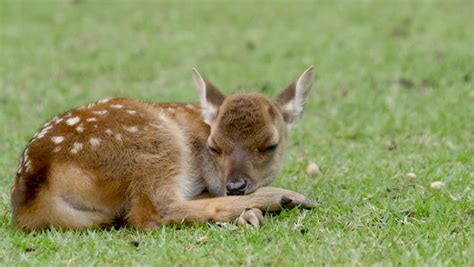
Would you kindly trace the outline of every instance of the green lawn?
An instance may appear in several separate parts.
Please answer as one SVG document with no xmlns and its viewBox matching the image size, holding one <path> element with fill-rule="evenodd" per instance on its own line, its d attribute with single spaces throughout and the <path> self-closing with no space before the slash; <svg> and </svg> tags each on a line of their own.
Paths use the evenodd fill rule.
<svg viewBox="0 0 474 267">
<path fill-rule="evenodd" d="M 379 1 L 253 2 L 195 1 L 181 2 L 64 0 L 60 1 L 0 1 L 0 238 L 0 265 L 180 265 L 310 266 L 321 265 L 421 265 L 430 266 L 453 265 L 474 266 L 474 107 L 474 1 Z M 124 96 L 150 101 L 197 101 L 191 77 L 193 65 L 227 93 L 246 90 L 258 90 L 273 96 L 312 63 L 317 67 L 317 80 L 312 91 L 305 116 L 292 133 L 293 144 L 288 153 L 284 170 L 273 185 L 297 191 L 320 201 L 321 207 L 308 211 L 293 210 L 266 217 L 267 223 L 260 229 L 211 224 L 188 227 L 164 227 L 155 231 L 140 233 L 132 229 L 77 232 L 51 231 L 27 234 L 17 231 L 11 224 L 10 192 L 20 154 L 30 137 L 43 122 L 60 112 L 108 96 Z M 321 167 L 322 175 L 310 178 L 306 173 L 306 165 L 312 160 Z M 440 190 L 431 189 L 430 183 L 441 180 L 446 186 Z M 385 143 L 395 141 L 398 147 L 390 151 Z M 404 178 L 407 172 L 416 172 L 416 179 Z M 139 241 L 138 248 L 130 241 Z"/>
</svg>

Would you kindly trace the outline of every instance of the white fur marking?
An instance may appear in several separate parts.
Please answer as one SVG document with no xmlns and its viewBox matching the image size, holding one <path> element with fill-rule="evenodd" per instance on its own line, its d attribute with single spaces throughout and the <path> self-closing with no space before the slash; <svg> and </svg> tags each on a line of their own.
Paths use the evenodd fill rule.
<svg viewBox="0 0 474 267">
<path fill-rule="evenodd" d="M 54 118 L 52 119 L 43 125 L 45 127 L 50 126 L 52 124 L 53 120 L 56 120 L 58 118 Z"/>
<path fill-rule="evenodd" d="M 82 143 L 77 143 L 77 142 L 73 144 L 73 148 L 71 149 L 71 153 L 73 154 L 77 154 L 81 149 L 82 151 L 83 145 Z"/>
<path fill-rule="evenodd" d="M 54 126 L 50 125 L 48 125 L 41 130 L 43 131 L 48 131 Z"/>
<path fill-rule="evenodd" d="M 100 145 L 101 141 L 101 139 L 97 138 L 90 138 L 90 140 L 89 141 L 92 146 L 92 147 L 96 147 Z"/>
<path fill-rule="evenodd" d="M 17 168 L 17 174 L 19 174 L 23 172 L 23 168 L 22 164 L 19 164 Z"/>
<path fill-rule="evenodd" d="M 160 120 L 162 120 L 166 124 L 170 123 L 170 121 L 168 117 L 162 112 L 160 112 L 159 116 Z"/>
<path fill-rule="evenodd" d="M 29 172 L 31 169 L 31 161 L 27 160 L 24 165 L 25 169 L 26 167 L 26 172 Z"/>
<path fill-rule="evenodd" d="M 105 132 L 105 133 L 110 136 L 114 133 L 109 129 L 106 129 Z"/>
<path fill-rule="evenodd" d="M 112 99 L 110 98 L 107 98 L 103 99 L 97 102 L 100 103 L 106 103 L 110 101 Z"/>
<path fill-rule="evenodd" d="M 63 121 L 63 118 L 60 118 L 56 120 L 55 123 L 55 124 L 59 124 L 60 123 Z"/>
<path fill-rule="evenodd" d="M 76 130 L 76 131 L 80 133 L 84 132 L 85 128 L 81 125 L 77 127 Z"/>
<path fill-rule="evenodd" d="M 158 129 L 162 128 L 162 126 L 157 124 L 151 123 L 148 124 L 153 127 Z"/>
<path fill-rule="evenodd" d="M 126 112 L 131 115 L 135 115 L 137 112 L 134 110 L 127 110 Z"/>
<path fill-rule="evenodd" d="M 123 107 L 123 105 L 117 104 L 113 104 L 112 103 L 111 108 L 118 109 L 124 108 Z"/>
<path fill-rule="evenodd" d="M 122 142 L 123 138 L 122 140 L 122 135 L 120 133 L 116 133 L 118 134 L 115 134 L 115 139 L 120 142 Z"/>
<path fill-rule="evenodd" d="M 51 139 L 52 142 L 56 144 L 60 144 L 62 141 L 63 143 L 64 137 L 62 136 L 53 136 Z"/>
<path fill-rule="evenodd" d="M 51 125 L 49 126 L 48 126 L 44 128 L 39 132 L 36 133 L 33 137 L 34 139 L 39 138 L 39 139 L 45 136 L 48 132 L 53 126 Z"/>
<path fill-rule="evenodd" d="M 107 110 L 100 110 L 98 111 L 93 111 L 94 114 L 99 115 L 105 115 L 107 112 Z"/>
<path fill-rule="evenodd" d="M 129 127 L 124 127 L 125 130 L 129 132 L 134 133 L 138 131 L 138 128 L 136 126 L 133 126 Z"/>
<path fill-rule="evenodd" d="M 59 152 L 62 148 L 59 146 L 57 147 L 55 147 L 53 151 L 55 153 Z"/>
<path fill-rule="evenodd" d="M 87 118 L 86 121 L 89 122 L 94 122 L 98 120 L 94 117 L 90 117 L 92 118 Z"/>
<path fill-rule="evenodd" d="M 28 155 L 26 154 L 24 154 L 22 162 L 22 165 L 25 165 L 25 162 L 29 162 Z"/>
<path fill-rule="evenodd" d="M 41 132 L 34 138 L 36 139 L 40 139 L 44 137 L 46 133 L 45 132 Z"/>
<path fill-rule="evenodd" d="M 80 121 L 80 119 L 77 115 L 76 117 L 70 118 L 66 120 L 66 124 L 70 125 L 71 126 L 75 125 L 76 124 Z"/>
</svg>

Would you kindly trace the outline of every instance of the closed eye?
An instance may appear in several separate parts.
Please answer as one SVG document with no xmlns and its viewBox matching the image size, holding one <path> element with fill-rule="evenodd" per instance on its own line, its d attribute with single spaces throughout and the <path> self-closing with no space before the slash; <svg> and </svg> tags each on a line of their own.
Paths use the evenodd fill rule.
<svg viewBox="0 0 474 267">
<path fill-rule="evenodd" d="M 216 148 L 209 145 L 207 147 L 209 151 L 212 155 L 217 156 L 221 154 L 221 151 Z"/>
<path fill-rule="evenodd" d="M 259 152 L 264 153 L 270 153 L 275 151 L 278 145 L 279 144 L 273 144 L 275 145 L 271 145 L 263 148 L 264 149 L 259 149 Z"/>
</svg>

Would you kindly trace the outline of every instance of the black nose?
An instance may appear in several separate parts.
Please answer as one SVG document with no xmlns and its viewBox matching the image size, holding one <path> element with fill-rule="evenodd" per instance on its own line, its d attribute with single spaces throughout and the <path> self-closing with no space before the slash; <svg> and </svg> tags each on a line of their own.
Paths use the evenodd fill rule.
<svg viewBox="0 0 474 267">
<path fill-rule="evenodd" d="M 227 195 L 243 195 L 245 191 L 247 184 L 246 178 L 240 177 L 236 179 L 232 179 L 231 182 L 227 183 L 226 187 L 227 191 Z"/>
</svg>

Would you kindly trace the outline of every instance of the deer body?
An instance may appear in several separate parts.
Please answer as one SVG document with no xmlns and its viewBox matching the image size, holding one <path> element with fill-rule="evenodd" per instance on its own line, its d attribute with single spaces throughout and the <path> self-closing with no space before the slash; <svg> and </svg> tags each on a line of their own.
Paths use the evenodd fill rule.
<svg viewBox="0 0 474 267">
<path fill-rule="evenodd" d="M 25 230 L 43 229 L 51 227 L 81 229 L 97 226 L 109 226 L 120 222 L 141 229 L 150 229 L 162 224 L 201 221 L 227 221 L 240 217 L 238 222 L 258 225 L 262 219 L 260 210 L 277 210 L 286 205 L 312 206 L 309 200 L 297 193 L 282 189 L 266 187 L 280 170 L 281 158 L 287 142 L 287 127 L 292 121 L 294 101 L 297 94 L 297 83 L 288 89 L 295 91 L 280 95 L 280 103 L 271 101 L 261 94 L 238 94 L 225 97 L 195 71 L 194 78 L 200 97 L 200 106 L 192 104 L 151 104 L 125 99 L 108 99 L 72 110 L 47 122 L 34 136 L 23 153 L 12 194 L 13 218 L 19 228 Z M 287 114 L 284 105 L 290 105 L 291 111 Z"/>
</svg>

